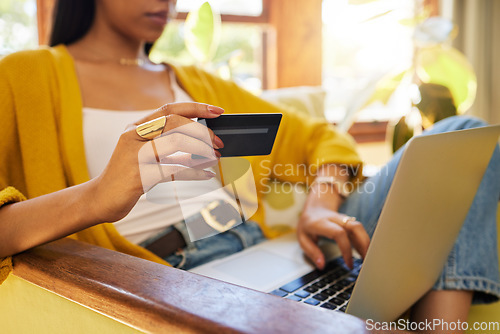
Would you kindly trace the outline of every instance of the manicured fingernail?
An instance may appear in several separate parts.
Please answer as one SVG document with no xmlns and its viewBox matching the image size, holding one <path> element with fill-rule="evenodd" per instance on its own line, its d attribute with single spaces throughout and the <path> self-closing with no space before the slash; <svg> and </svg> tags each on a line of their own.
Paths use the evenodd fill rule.
<svg viewBox="0 0 500 334">
<path fill-rule="evenodd" d="M 213 113 L 216 114 L 220 115 L 221 114 L 224 112 L 224 109 L 221 108 L 216 106 L 208 105 L 208 110 Z"/>
<path fill-rule="evenodd" d="M 217 146 L 216 148 L 219 149 L 219 148 L 223 148 L 224 146 L 224 144 L 222 140 L 217 136 L 215 136 L 214 139 L 214 141 Z"/>
<path fill-rule="evenodd" d="M 216 156 L 219 158 L 221 157 L 221 153 L 219 151 L 215 150 L 214 151 Z"/>
</svg>

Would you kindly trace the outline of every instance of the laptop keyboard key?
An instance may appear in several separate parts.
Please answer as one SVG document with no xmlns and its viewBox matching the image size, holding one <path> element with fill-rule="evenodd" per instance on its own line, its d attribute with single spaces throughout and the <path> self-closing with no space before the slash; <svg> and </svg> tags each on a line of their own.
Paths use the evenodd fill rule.
<svg viewBox="0 0 500 334">
<path fill-rule="evenodd" d="M 344 279 L 338 283 L 340 286 L 345 287 L 349 286 L 352 282 L 346 279 Z"/>
<path fill-rule="evenodd" d="M 275 290 L 271 292 L 271 294 L 281 297 L 283 297 L 287 295 L 288 293 L 282 290 L 278 289 Z"/>
<path fill-rule="evenodd" d="M 335 281 L 336 279 L 337 278 L 332 275 L 330 275 L 326 277 L 325 276 L 324 281 L 329 284 Z"/>
<path fill-rule="evenodd" d="M 328 302 L 324 302 L 326 303 L 323 303 L 320 307 L 326 308 L 327 309 L 332 310 L 336 309 L 337 306 Z"/>
<path fill-rule="evenodd" d="M 311 298 L 308 299 L 303 302 L 314 306 L 315 306 L 321 303 L 318 300 Z"/>
<path fill-rule="evenodd" d="M 270 293 L 276 295 L 297 301 L 302 301 L 307 304 L 315 306 L 320 306 L 327 309 L 338 309 L 345 313 L 347 306 L 346 302 L 350 297 L 362 263 L 360 260 L 355 260 L 354 266 L 354 270 L 349 271 L 343 260 L 339 258 L 331 261 L 326 265 L 324 271 L 315 270 L 279 288 Z"/>
<path fill-rule="evenodd" d="M 342 299 L 347 300 L 350 298 L 351 294 L 347 292 L 341 292 L 337 297 Z"/>
<path fill-rule="evenodd" d="M 325 286 L 327 286 L 330 282 L 324 278 L 318 281 L 320 282 L 317 283 L 320 283 L 324 285 Z"/>
<path fill-rule="evenodd" d="M 308 292 L 313 293 L 317 292 L 319 289 L 313 286 L 309 286 L 304 289 L 304 290 Z"/>
<path fill-rule="evenodd" d="M 315 283 L 311 285 L 314 286 L 320 289 L 326 287 L 327 285 L 327 283 L 326 282 L 318 281 L 319 282 L 315 282 Z"/>
<path fill-rule="evenodd" d="M 308 297 L 311 294 L 303 290 L 301 290 L 295 293 L 295 295 L 299 297 L 304 298 Z"/>
<path fill-rule="evenodd" d="M 333 297 L 333 298 L 329 300 L 329 302 L 339 306 L 343 304 L 345 301 L 339 298 L 335 297 Z"/>
<path fill-rule="evenodd" d="M 281 287 L 280 289 L 285 291 L 289 293 L 291 293 L 305 285 L 306 285 L 314 280 L 320 276 L 319 271 L 315 270 Z"/>
<path fill-rule="evenodd" d="M 281 287 L 280 289 L 285 291 L 289 293 L 291 293 L 296 290 L 303 286 L 302 282 L 299 280 L 295 280 Z"/>
<path fill-rule="evenodd" d="M 328 295 L 320 293 L 315 295 L 314 294 L 313 298 L 318 300 L 321 301 L 326 301 L 324 300 L 328 299 Z"/>
<path fill-rule="evenodd" d="M 303 299 L 295 295 L 291 295 L 285 298 L 296 301 L 300 301 Z"/>
</svg>

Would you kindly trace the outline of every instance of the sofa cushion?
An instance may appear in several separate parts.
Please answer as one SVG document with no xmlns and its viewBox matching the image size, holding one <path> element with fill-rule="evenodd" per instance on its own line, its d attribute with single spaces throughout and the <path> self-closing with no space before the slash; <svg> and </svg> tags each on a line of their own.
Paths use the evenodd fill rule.
<svg viewBox="0 0 500 334">
<path fill-rule="evenodd" d="M 268 101 L 282 106 L 292 108 L 300 112 L 316 117 L 324 118 L 325 103 L 326 91 L 320 86 L 299 86 L 301 87 L 279 88 L 281 89 L 267 90 L 261 93 L 261 97 Z"/>
</svg>

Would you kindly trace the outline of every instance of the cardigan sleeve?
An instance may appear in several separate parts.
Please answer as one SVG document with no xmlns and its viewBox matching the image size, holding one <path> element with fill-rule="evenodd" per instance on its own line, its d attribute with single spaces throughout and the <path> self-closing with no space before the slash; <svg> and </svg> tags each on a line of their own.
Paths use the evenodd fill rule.
<svg viewBox="0 0 500 334">
<path fill-rule="evenodd" d="M 15 113 L 15 108 L 14 95 L 11 88 L 9 68 L 13 66 L 9 61 L 8 56 L 0 60 L 0 132 L 2 135 L 2 140 L 0 140 L 0 190 L 10 186 L 15 186 L 23 192 L 24 184 L 14 184 L 15 181 L 22 179 L 22 159 L 20 153 L 19 143 Z"/>
<path fill-rule="evenodd" d="M 22 201 L 26 199 L 25 196 L 16 189 L 12 187 L 8 187 L 0 191 L 0 208 L 5 205 L 16 202 Z M 7 278 L 9 274 L 12 270 L 12 264 L 11 257 L 4 258 L 0 258 L 0 285 Z"/>
<path fill-rule="evenodd" d="M 180 83 L 189 94 L 197 101 L 216 105 L 225 109 L 227 113 L 282 113 L 283 117 L 273 150 L 272 154 L 265 158 L 271 161 L 273 177 L 286 181 L 296 182 L 303 181 L 305 177 L 314 175 L 319 166 L 329 163 L 344 164 L 353 168 L 353 175 L 361 175 L 362 162 L 356 150 L 354 140 L 347 134 L 339 131 L 332 125 L 323 120 L 307 116 L 289 109 L 284 109 L 260 98 L 240 87 L 232 81 L 224 80 L 194 67 L 174 67 Z M 306 173 L 301 173 L 306 165 Z"/>
<path fill-rule="evenodd" d="M 9 81 L 12 65 L 10 57 L 6 56 L 0 60 L 0 130 L 3 139 L 0 142 L 0 208 L 8 204 L 25 200 L 27 198 L 20 192 L 25 190 L 25 183 L 22 174 L 22 160 L 19 143 L 15 113 L 14 109 L 15 101 L 10 81 Z M 12 261 L 10 256 L 5 258 L 0 258 L 0 284 L 7 278 L 12 269 Z M 12 186 L 16 186 L 20 191 Z"/>
</svg>

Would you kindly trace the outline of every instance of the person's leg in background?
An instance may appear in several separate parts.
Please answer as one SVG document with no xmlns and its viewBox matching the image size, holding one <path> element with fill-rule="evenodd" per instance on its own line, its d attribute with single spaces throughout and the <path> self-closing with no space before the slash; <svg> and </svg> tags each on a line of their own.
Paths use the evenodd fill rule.
<svg viewBox="0 0 500 334">
<path fill-rule="evenodd" d="M 442 273 L 433 289 L 440 291 L 446 290 L 457 291 L 474 291 L 474 295 L 459 300 L 473 299 L 474 303 L 494 302 L 500 294 L 500 290 L 497 251 L 496 215 L 498 203 L 500 196 L 500 151 L 497 145 L 477 192 L 461 231 Z M 385 166 L 373 177 L 365 181 L 363 185 L 348 198 L 341 207 L 340 212 L 357 218 L 365 227 L 369 235 L 373 234 L 398 164 L 405 147 L 395 153 L 390 162 Z M 433 128 L 423 133 L 425 135 L 485 126 L 486 122 L 470 117 L 459 116 L 447 118 L 435 124 Z"/>
</svg>

